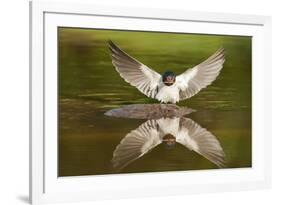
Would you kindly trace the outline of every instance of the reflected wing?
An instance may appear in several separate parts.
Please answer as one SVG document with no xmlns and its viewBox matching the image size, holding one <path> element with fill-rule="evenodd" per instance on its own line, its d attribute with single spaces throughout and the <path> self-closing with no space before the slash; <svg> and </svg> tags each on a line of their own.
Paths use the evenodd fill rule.
<svg viewBox="0 0 281 205">
<path fill-rule="evenodd" d="M 215 136 L 204 128 L 201 127 L 196 123 L 190 119 L 182 118 L 181 119 L 180 126 L 180 130 L 177 136 L 177 142 L 181 144 L 189 149 L 194 151 L 201 155 L 216 165 L 221 168 L 225 166 L 225 155 L 223 150 L 219 142 Z"/>
<path fill-rule="evenodd" d="M 156 98 L 155 97 L 157 93 L 157 87 L 160 81 L 161 77 L 161 75 L 146 66 L 130 56 L 122 50 L 116 45 L 111 41 L 109 41 L 109 47 L 111 52 L 112 62 L 112 63 L 122 78 L 127 82 L 134 86 L 140 91 L 147 96 L 152 98 Z"/>
<path fill-rule="evenodd" d="M 180 90 L 180 100 L 183 100 L 191 97 L 198 93 L 200 90 L 208 86 L 209 85 L 216 79 L 220 72 L 223 66 L 224 60 L 225 62 L 224 55 L 224 50 L 225 49 L 221 48 L 218 50 L 211 56 L 206 60 L 198 65 L 190 69 L 189 69 L 180 75 L 176 77 L 176 82 Z"/>
<path fill-rule="evenodd" d="M 136 129 L 127 134 L 116 148 L 113 154 L 112 165 L 113 163 L 113 168 L 117 170 L 121 170 L 122 169 L 130 163 L 142 156 L 161 143 L 161 140 L 159 136 L 159 133 L 157 124 L 155 120 L 148 120 Z"/>
</svg>

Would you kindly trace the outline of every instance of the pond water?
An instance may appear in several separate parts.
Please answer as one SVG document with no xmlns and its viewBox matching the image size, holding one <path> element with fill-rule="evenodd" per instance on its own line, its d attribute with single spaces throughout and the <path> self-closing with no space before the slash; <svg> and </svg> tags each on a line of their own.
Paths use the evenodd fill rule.
<svg viewBox="0 0 281 205">
<path fill-rule="evenodd" d="M 216 164 L 196 151 L 192 151 L 182 144 L 177 142 L 172 146 L 168 146 L 164 143 L 160 143 L 148 152 L 136 159 L 132 160 L 121 169 L 114 167 L 113 154 L 119 144 L 130 132 L 139 128 L 142 124 L 146 123 L 148 119 L 139 119 L 117 118 L 103 114 L 108 111 L 126 105 L 159 103 L 155 100 L 147 98 L 136 89 L 125 82 L 115 70 L 111 63 L 107 42 L 110 39 L 131 55 L 148 66 L 161 73 L 167 70 L 173 70 L 177 75 L 201 62 L 211 55 L 214 51 L 223 46 L 226 52 L 225 56 L 226 60 L 221 73 L 214 83 L 201 91 L 195 96 L 178 104 L 180 107 L 186 106 L 197 111 L 183 117 L 201 128 L 205 128 L 218 142 L 224 153 L 224 168 L 230 168 L 251 167 L 252 162 L 251 129 L 251 38 L 239 36 L 225 36 L 163 33 L 116 31 L 87 29 L 59 28 L 58 32 L 59 42 L 59 137 L 59 176 L 95 175 L 117 173 L 131 173 L 169 171 L 212 169 L 220 168 Z"/>
</svg>

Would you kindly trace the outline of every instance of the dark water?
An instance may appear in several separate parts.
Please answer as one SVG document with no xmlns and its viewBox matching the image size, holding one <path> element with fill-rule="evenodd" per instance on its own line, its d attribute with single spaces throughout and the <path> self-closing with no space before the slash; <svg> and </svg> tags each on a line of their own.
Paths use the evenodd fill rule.
<svg viewBox="0 0 281 205">
<path fill-rule="evenodd" d="M 94 175 L 99 174 L 167 171 L 209 169 L 214 169 L 219 167 L 199 154 L 178 143 L 172 148 L 168 148 L 162 143 L 157 146 L 141 157 L 133 161 L 121 170 L 114 169 L 111 162 L 114 150 L 123 138 L 131 131 L 137 128 L 147 120 L 135 119 L 116 118 L 103 115 L 106 111 L 124 105 L 157 103 L 157 101 L 146 97 L 137 90 L 126 83 L 120 77 L 112 66 L 106 42 L 111 39 L 127 52 L 148 66 L 161 73 L 167 70 L 172 70 L 179 74 L 189 68 L 194 66 L 204 60 L 220 47 L 224 46 L 226 53 L 226 61 L 220 75 L 214 83 L 190 99 L 179 103 L 179 106 L 188 106 L 198 111 L 184 117 L 192 120 L 201 127 L 207 129 L 219 142 L 225 154 L 225 168 L 251 167 L 251 38 L 249 37 L 157 33 L 139 32 L 129 32 L 81 29 L 59 28 L 59 34 L 59 176 Z"/>
</svg>

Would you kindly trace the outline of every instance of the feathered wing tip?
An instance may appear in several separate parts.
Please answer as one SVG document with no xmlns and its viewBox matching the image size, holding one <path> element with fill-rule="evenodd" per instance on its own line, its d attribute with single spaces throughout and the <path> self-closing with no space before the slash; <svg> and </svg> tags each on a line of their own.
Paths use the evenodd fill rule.
<svg viewBox="0 0 281 205">
<path fill-rule="evenodd" d="M 207 129 L 203 128 L 192 120 L 187 118 L 181 118 L 181 125 L 182 129 L 186 129 L 186 134 L 183 138 L 178 139 L 181 144 L 194 151 L 201 155 L 216 165 L 220 168 L 222 168 L 226 167 L 226 165 L 225 154 L 221 145 L 217 138 L 210 132 Z"/>
<path fill-rule="evenodd" d="M 117 47 L 110 38 L 107 42 L 109 48 L 112 48 Z"/>
<path fill-rule="evenodd" d="M 218 63 L 223 64 L 225 61 L 225 51 L 224 47 L 220 47 L 220 48 L 216 50 L 214 54 L 213 54 L 204 61 L 198 65 L 203 65 L 205 64 L 210 65 Z"/>
<path fill-rule="evenodd" d="M 112 40 L 108 40 L 107 43 L 108 48 L 111 52 L 112 53 L 113 53 L 113 49 L 115 45 Z"/>
<path fill-rule="evenodd" d="M 119 48 L 112 40 L 108 40 L 107 44 L 108 42 L 108 47 L 112 53 L 113 54 L 118 53 L 116 52 L 121 52 L 121 54 L 124 54 L 124 51 Z"/>
</svg>

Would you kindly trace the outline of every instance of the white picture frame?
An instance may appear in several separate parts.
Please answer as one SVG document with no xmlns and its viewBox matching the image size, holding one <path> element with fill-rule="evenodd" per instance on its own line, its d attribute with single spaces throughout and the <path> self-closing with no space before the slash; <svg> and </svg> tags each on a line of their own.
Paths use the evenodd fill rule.
<svg viewBox="0 0 281 205">
<path fill-rule="evenodd" d="M 30 117 L 30 200 L 32 204 L 40 204 L 54 202 L 68 202 L 105 199 L 115 199 L 119 198 L 170 195 L 226 191 L 233 191 L 265 188 L 269 188 L 271 184 L 271 68 L 271 18 L 264 16 L 230 14 L 199 12 L 194 12 L 179 10 L 145 9 L 114 7 L 68 3 L 60 3 L 35 1 L 30 3 L 30 108 L 31 112 Z M 252 160 L 253 164 L 251 168 L 244 168 L 212 170 L 134 174 L 87 176 L 83 177 L 57 177 L 57 86 L 56 82 L 57 74 L 57 26 L 118 29 L 129 30 L 164 31 L 234 35 L 245 35 L 254 37 L 252 50 L 253 56 L 252 92 L 253 102 L 252 116 L 253 120 Z"/>
</svg>

